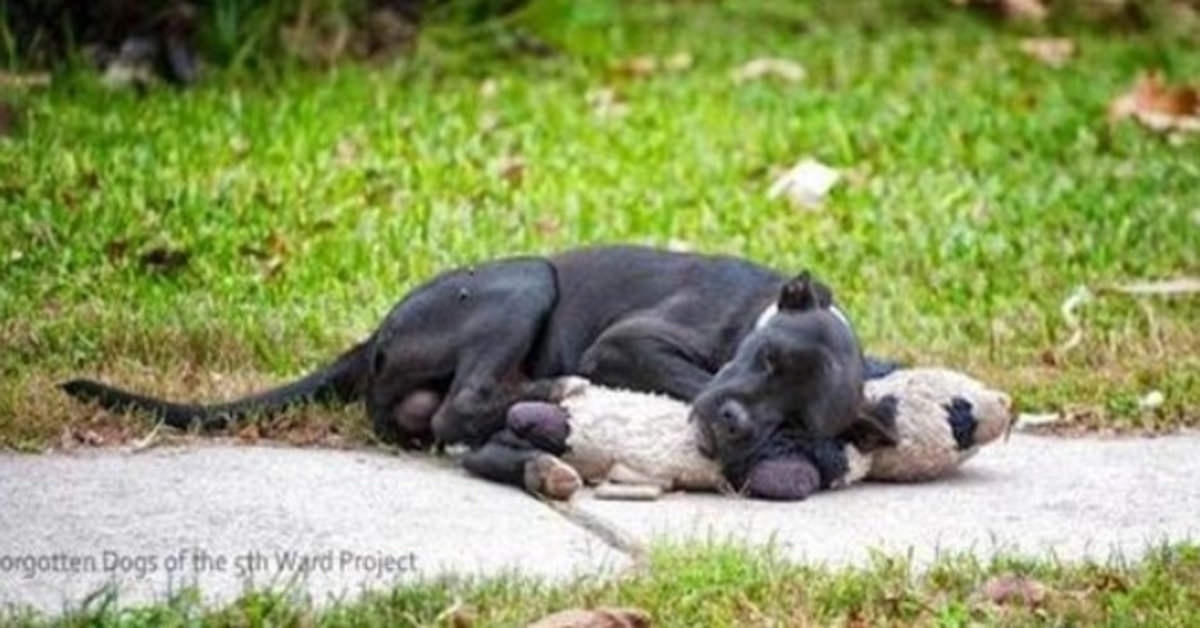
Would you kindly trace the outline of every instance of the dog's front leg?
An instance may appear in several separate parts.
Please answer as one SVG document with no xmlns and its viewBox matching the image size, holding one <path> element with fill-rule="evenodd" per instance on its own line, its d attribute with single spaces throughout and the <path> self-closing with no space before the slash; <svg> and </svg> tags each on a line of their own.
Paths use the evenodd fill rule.
<svg viewBox="0 0 1200 628">
<path fill-rule="evenodd" d="M 621 322 L 607 330 L 584 352 L 578 374 L 601 385 L 638 391 L 661 393 L 686 401 L 694 399 L 710 381 L 714 373 L 697 347 L 702 346 L 701 339 L 693 332 L 679 325 L 651 317 L 638 317 Z"/>
</svg>

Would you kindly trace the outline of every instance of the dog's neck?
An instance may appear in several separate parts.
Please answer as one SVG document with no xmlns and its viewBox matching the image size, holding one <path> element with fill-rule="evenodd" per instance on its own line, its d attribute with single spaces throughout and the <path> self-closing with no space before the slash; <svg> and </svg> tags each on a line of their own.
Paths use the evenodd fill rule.
<svg viewBox="0 0 1200 628">
<path fill-rule="evenodd" d="M 765 326 L 773 317 L 779 313 L 779 309 L 777 304 L 773 303 L 768 307 L 758 316 L 754 329 L 759 329 Z M 830 305 L 828 311 L 844 325 L 848 329 L 853 330 L 847 316 L 835 305 Z"/>
</svg>

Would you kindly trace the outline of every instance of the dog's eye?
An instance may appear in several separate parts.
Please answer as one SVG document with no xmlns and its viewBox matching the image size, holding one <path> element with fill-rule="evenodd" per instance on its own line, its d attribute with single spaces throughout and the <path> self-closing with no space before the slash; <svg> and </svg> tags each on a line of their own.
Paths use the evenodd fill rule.
<svg viewBox="0 0 1200 628">
<path fill-rule="evenodd" d="M 764 346 L 759 351 L 757 356 L 759 364 L 768 374 L 772 374 L 781 370 L 784 363 L 783 354 L 779 349 L 768 346 Z"/>
</svg>

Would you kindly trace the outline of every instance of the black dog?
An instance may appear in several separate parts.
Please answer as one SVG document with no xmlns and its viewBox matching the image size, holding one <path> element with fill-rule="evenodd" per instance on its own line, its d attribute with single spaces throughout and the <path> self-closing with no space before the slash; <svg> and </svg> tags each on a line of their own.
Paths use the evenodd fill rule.
<svg viewBox="0 0 1200 628">
<path fill-rule="evenodd" d="M 375 432 L 383 441 L 419 449 L 435 442 L 479 445 L 503 428 L 507 408 L 516 400 L 546 397 L 537 380 L 574 374 L 604 385 L 664 393 L 687 401 L 697 400 L 696 419 L 712 428 L 712 452 L 733 455 L 752 444 L 734 434 L 750 426 L 792 421 L 813 439 L 833 436 L 854 428 L 887 432 L 886 426 L 863 425 L 857 407 L 862 401 L 862 359 L 848 327 L 839 321 L 827 289 L 803 276 L 794 279 L 747 261 L 729 257 L 678 253 L 628 246 L 579 249 L 544 258 L 510 258 L 447 272 L 416 288 L 397 304 L 374 334 L 331 364 L 295 382 L 233 402 L 209 405 L 178 404 L 134 394 L 88 380 L 74 380 L 61 385 L 67 393 L 110 409 L 148 411 L 172 426 L 217 428 L 252 413 L 271 413 L 296 404 L 364 402 Z M 429 421 L 409 421 L 405 409 L 409 396 L 420 391 L 437 391 L 442 401 Z M 819 299 L 828 318 L 817 330 L 796 322 L 791 314 L 806 299 Z M 759 316 L 772 307 L 780 311 L 760 326 Z"/>
<path fill-rule="evenodd" d="M 722 367 L 692 404 L 701 451 L 718 460 L 730 485 L 749 497 L 797 501 L 829 486 L 847 472 L 842 441 L 852 442 L 863 452 L 892 443 L 889 435 L 895 428 L 894 414 L 864 403 L 861 384 L 866 366 L 847 320 L 834 308 L 830 292 L 803 274 L 785 284 L 777 306 L 759 318 L 759 331 L 748 336 L 741 344 L 732 360 Z M 468 453 L 462 460 L 468 472 L 555 498 L 562 498 L 555 479 L 560 471 L 554 464 L 532 464 L 526 450 L 531 447 L 557 457 L 570 450 L 569 440 L 572 430 L 568 415 L 551 404 L 521 403 L 510 408 L 505 429 L 495 434 L 484 446 Z M 780 386 L 810 402 L 789 413 L 770 403 L 772 396 L 761 394 Z M 835 436 L 821 427 L 829 416 L 853 417 L 857 412 L 861 420 Z M 883 376 L 893 365 L 872 361 L 869 376 Z"/>
</svg>

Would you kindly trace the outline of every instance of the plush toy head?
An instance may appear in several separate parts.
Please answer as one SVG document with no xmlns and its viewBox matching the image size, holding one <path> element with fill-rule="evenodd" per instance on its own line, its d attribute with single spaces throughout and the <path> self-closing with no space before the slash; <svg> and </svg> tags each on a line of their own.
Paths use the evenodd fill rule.
<svg viewBox="0 0 1200 628">
<path fill-rule="evenodd" d="M 975 454 L 982 446 L 995 440 L 1007 432 L 1012 418 L 1010 397 L 962 373 L 942 368 L 910 368 L 898 370 L 885 377 L 867 381 L 866 396 L 877 414 L 894 421 L 899 440 L 896 445 L 878 449 L 870 453 L 871 462 L 867 479 L 882 481 L 911 482 L 932 480 L 947 473 Z"/>
</svg>

